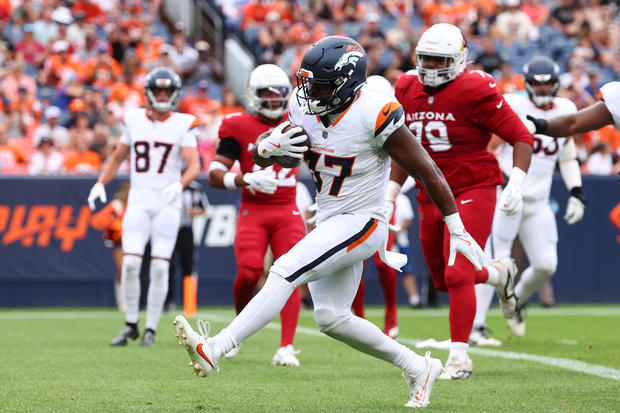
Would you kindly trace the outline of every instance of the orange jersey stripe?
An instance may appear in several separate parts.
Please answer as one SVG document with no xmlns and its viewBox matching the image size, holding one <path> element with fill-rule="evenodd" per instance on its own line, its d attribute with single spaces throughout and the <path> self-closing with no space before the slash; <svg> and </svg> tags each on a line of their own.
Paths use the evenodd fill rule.
<svg viewBox="0 0 620 413">
<path fill-rule="evenodd" d="M 347 249 L 347 252 L 349 252 L 364 242 L 376 229 L 378 225 L 378 220 L 374 219 L 373 218 L 373 223 L 366 233 L 356 241 L 349 245 Z"/>
</svg>

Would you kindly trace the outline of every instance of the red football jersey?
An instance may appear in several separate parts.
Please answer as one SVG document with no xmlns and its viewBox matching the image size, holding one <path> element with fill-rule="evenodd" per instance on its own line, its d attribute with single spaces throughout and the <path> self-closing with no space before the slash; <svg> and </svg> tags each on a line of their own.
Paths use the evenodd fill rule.
<svg viewBox="0 0 620 413">
<path fill-rule="evenodd" d="M 473 188 L 503 184 L 503 179 L 498 164 L 493 154 L 487 151 L 487 147 L 493 133 L 510 143 L 521 141 L 532 144 L 534 139 L 518 116 L 510 107 L 499 92 L 493 78 L 483 71 L 466 71 L 443 87 L 433 93 L 420 82 L 416 71 L 412 70 L 400 76 L 395 86 L 395 96 L 403 106 L 406 118 L 405 123 L 427 151 L 443 173 L 454 194 Z M 425 190 L 421 185 L 420 200 L 430 201 Z"/>
<path fill-rule="evenodd" d="M 238 160 L 240 164 L 241 172 L 246 173 L 252 172 L 262 169 L 255 164 L 252 155 L 252 150 L 256 140 L 259 135 L 273 128 L 278 125 L 261 123 L 257 118 L 258 117 L 242 112 L 227 115 L 223 120 L 219 128 L 218 133 L 220 139 L 227 138 L 233 138 L 239 143 L 241 150 L 240 155 Z M 261 203 L 284 204 L 295 203 L 298 168 L 286 169 L 274 163 L 272 167 L 278 181 L 278 188 L 274 194 L 269 194 L 258 192 L 253 192 L 245 187 L 242 188 L 242 202 L 249 203 Z M 284 121 L 288 119 L 288 114 L 281 120 Z"/>
</svg>

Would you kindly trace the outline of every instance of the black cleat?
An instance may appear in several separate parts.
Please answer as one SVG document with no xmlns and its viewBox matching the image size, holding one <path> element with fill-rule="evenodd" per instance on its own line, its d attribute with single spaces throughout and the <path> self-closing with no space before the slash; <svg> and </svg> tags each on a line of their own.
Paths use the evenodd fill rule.
<svg viewBox="0 0 620 413">
<path fill-rule="evenodd" d="M 135 340 L 139 337 L 139 333 L 137 329 L 126 325 L 119 333 L 117 337 L 113 339 L 110 343 L 111 346 L 125 346 L 129 340 Z"/>
</svg>

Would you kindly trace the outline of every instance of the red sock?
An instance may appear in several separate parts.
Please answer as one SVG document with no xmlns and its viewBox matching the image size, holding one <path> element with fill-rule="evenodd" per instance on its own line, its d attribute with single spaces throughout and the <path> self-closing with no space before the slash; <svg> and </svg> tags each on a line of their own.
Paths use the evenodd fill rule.
<svg viewBox="0 0 620 413">
<path fill-rule="evenodd" d="M 237 314 L 239 314 L 252 298 L 254 294 L 258 279 L 257 276 L 255 280 L 250 276 L 240 276 L 238 275 L 234 282 L 233 288 L 235 309 Z"/>
<path fill-rule="evenodd" d="M 364 278 L 362 278 L 359 285 L 358 290 L 352 304 L 353 313 L 357 316 L 361 318 L 365 318 L 364 309 L 364 299 L 365 287 Z"/>
<path fill-rule="evenodd" d="M 297 287 L 291 295 L 280 313 L 281 325 L 281 347 L 291 344 L 293 344 L 294 337 L 298 321 L 301 303 L 301 295 L 299 290 Z"/>
<path fill-rule="evenodd" d="M 488 279 L 489 276 L 487 268 L 483 266 L 481 270 L 475 272 L 475 282 L 476 284 L 485 283 Z"/>
<path fill-rule="evenodd" d="M 380 282 L 383 290 L 385 301 L 385 317 L 384 332 L 387 334 L 390 329 L 398 325 L 397 318 L 396 293 L 397 285 L 397 276 L 396 271 L 375 257 L 376 266 L 378 270 Z"/>
<path fill-rule="evenodd" d="M 449 287 L 449 295 L 450 299 L 449 314 L 451 342 L 468 342 L 476 311 L 476 298 L 474 284 L 468 284 L 452 288 Z"/>
</svg>

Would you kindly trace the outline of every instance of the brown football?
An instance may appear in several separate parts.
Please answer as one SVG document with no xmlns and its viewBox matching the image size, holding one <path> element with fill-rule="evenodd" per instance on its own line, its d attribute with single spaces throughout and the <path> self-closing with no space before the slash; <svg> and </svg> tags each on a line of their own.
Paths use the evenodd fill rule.
<svg viewBox="0 0 620 413">
<path fill-rule="evenodd" d="M 297 167 L 301 163 L 302 159 L 300 159 L 288 156 L 280 156 L 275 158 L 277 163 L 284 168 L 292 168 Z M 302 135 L 306 135 L 307 139 L 305 141 L 295 145 L 296 146 L 305 146 L 309 149 L 311 147 L 310 140 L 306 132 L 302 129 L 303 130 L 292 136 L 294 137 Z M 285 132 L 295 127 L 302 127 L 298 125 L 288 125 L 282 130 Z"/>
</svg>

